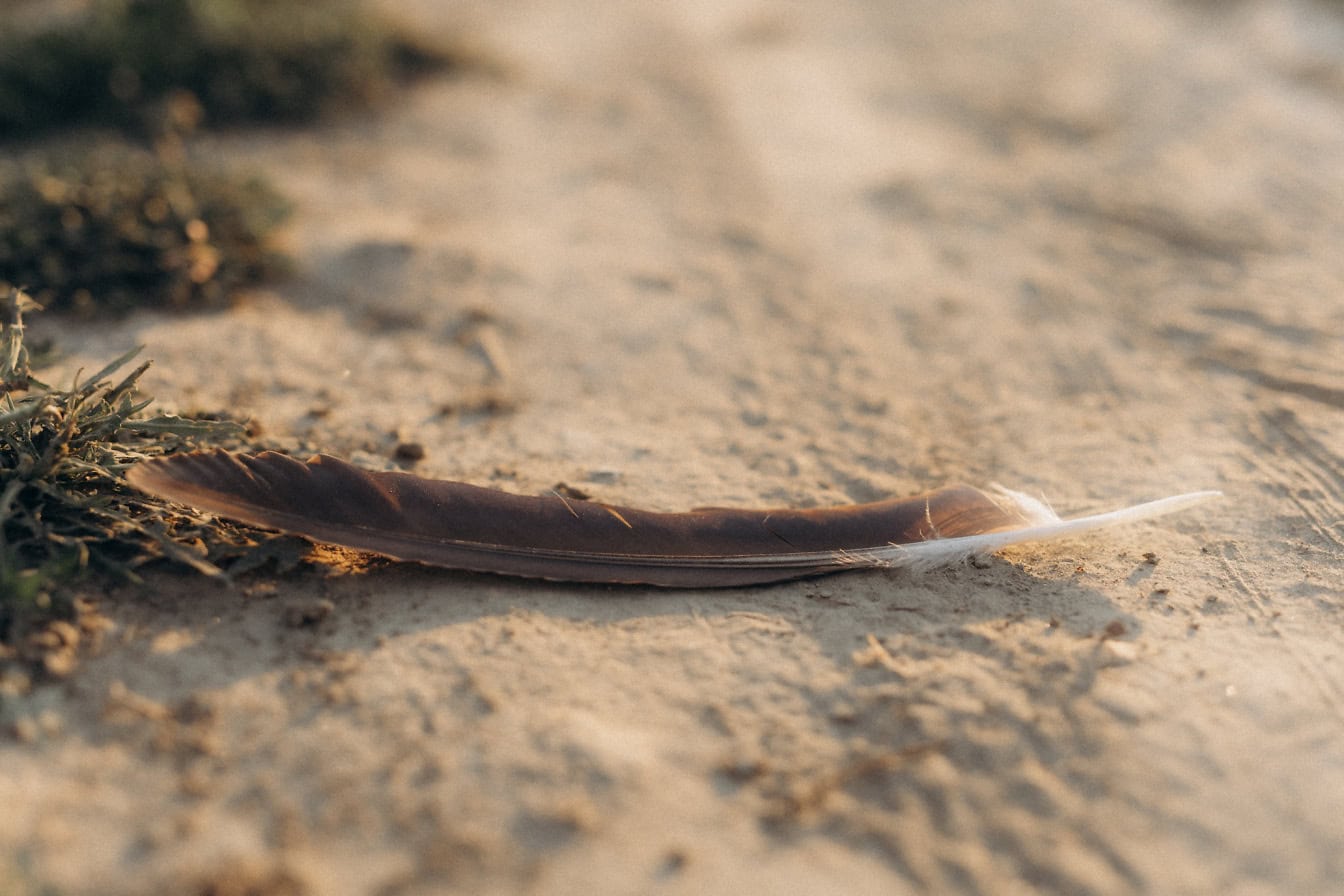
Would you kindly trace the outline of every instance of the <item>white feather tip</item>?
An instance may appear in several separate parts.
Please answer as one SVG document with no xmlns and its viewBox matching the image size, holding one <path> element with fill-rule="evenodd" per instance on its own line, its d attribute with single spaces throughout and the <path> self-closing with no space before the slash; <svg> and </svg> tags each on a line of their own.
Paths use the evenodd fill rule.
<svg viewBox="0 0 1344 896">
<path fill-rule="evenodd" d="M 977 535 L 930 540 L 919 543 L 882 547 L 854 560 L 880 566 L 906 568 L 919 571 L 966 561 L 975 556 L 989 554 L 1011 545 L 1061 538 L 1149 519 L 1183 510 L 1221 495 L 1221 491 L 1207 490 L 1171 496 L 1116 510 L 1063 520 L 1041 499 L 995 484 L 992 496 L 1006 509 L 1018 514 L 1023 520 L 1022 527 Z"/>
</svg>

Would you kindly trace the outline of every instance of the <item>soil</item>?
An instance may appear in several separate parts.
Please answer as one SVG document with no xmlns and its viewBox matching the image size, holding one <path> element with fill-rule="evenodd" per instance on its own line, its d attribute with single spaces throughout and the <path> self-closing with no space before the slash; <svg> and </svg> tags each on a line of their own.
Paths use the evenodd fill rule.
<svg viewBox="0 0 1344 896">
<path fill-rule="evenodd" d="M 550 584 L 384 563 L 345 565 L 343 574 L 257 574 L 230 589 L 171 571 L 96 598 L 111 627 L 66 676 L 5 677 L 0 772 L 0 889 L 15 894 L 844 893 L 1330 893 L 1344 878 L 1344 574 L 1344 14 L 1328 3 L 1017 2 L 420 2 L 396 5 L 428 31 L 471 35 L 499 66 L 420 85 L 384 112 L 307 129 L 218 134 L 199 151 L 264 173 L 294 199 L 295 278 L 223 312 L 85 324 L 36 320 L 66 350 L 70 374 L 142 342 L 157 363 L 145 381 L 165 409 L 247 414 L 273 444 L 538 495 L 562 484 L 598 500 L 666 510 L 706 505 L 827 505 L 907 494 L 955 481 L 1023 488 L 1071 514 L 1207 487 L 1226 497 L 1178 516 L 922 575 L 872 570 L 772 587 L 708 593 Z"/>
</svg>

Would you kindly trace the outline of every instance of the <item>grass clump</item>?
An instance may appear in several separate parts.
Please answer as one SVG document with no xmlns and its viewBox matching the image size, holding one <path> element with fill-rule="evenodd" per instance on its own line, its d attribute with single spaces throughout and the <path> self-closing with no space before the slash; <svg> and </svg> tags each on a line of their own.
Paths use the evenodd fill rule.
<svg viewBox="0 0 1344 896">
<path fill-rule="evenodd" d="M 127 370 L 136 352 L 131 352 L 67 389 L 54 388 L 34 379 L 24 338 L 23 313 L 35 304 L 19 290 L 9 288 L 0 301 L 0 640 L 10 641 L 46 621 L 71 615 L 74 606 L 70 587 L 92 571 L 135 579 L 135 570 L 151 560 L 173 559 L 210 575 L 220 575 L 219 559 L 246 553 L 254 544 L 247 531 L 209 522 L 128 488 L 120 473 L 135 462 L 192 445 L 199 440 L 235 440 L 243 429 L 236 423 L 187 419 L 171 415 L 143 416 L 151 400 L 136 394 L 137 381 L 149 366 L 147 361 Z"/>
<path fill-rule="evenodd" d="M 349 0 L 93 0 L 87 13 L 37 29 L 6 27 L 0 18 L 0 134 L 31 133 L 76 122 L 135 126 L 153 120 L 160 103 L 183 92 L 198 100 L 209 125 L 251 121 L 305 121 L 342 107 L 368 104 L 413 75 L 450 66 L 453 60 L 447 51 L 426 44 Z"/>
<path fill-rule="evenodd" d="M 146 306 L 177 308 L 223 305 L 239 288 L 262 281 L 284 268 L 282 257 L 273 247 L 275 233 L 290 211 L 286 202 L 264 181 L 188 166 L 166 155 L 115 142 L 91 147 L 68 147 L 16 159 L 0 159 L 0 287 L 42 285 L 35 298 L 51 310 L 116 312 Z"/>
</svg>

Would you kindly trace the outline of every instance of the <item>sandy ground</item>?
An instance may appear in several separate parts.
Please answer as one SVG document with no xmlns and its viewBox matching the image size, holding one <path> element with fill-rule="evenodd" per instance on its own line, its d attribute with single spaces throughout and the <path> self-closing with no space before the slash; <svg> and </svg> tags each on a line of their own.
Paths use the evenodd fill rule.
<svg viewBox="0 0 1344 896">
<path fill-rule="evenodd" d="M 150 388 L 168 408 L 249 413 L 274 443 L 386 467 L 399 439 L 425 445 L 420 472 L 537 494 L 564 483 L 602 500 L 669 510 L 709 504 L 827 505 L 910 493 L 956 480 L 1023 487 L 1074 513 L 1195 488 L 1223 488 L 1224 500 L 1178 517 L 926 575 L 870 571 L 775 587 L 706 593 L 555 585 L 392 565 L 345 576 L 264 576 L 231 590 L 167 573 L 102 601 L 116 627 L 73 677 L 3 698 L 13 737 L 0 743 L 0 891 L 23 894 L 836 893 L 1330 893 L 1344 882 L 1344 345 L 1344 17 L 1337 5 L 1300 3 L 1017 2 L 421 2 L 397 8 L 489 48 L 501 71 L 422 85 L 386 114 L 303 131 L 217 136 L 202 150 L 264 171 L 296 200 L 297 279 L 225 313 L 58 329 L 74 368 L 143 341 L 157 362 Z"/>
</svg>

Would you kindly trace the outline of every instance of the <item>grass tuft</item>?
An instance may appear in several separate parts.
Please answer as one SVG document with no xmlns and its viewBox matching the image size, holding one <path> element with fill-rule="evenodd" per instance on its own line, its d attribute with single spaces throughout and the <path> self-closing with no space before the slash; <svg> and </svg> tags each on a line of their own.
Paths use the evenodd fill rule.
<svg viewBox="0 0 1344 896">
<path fill-rule="evenodd" d="M 243 428 L 237 423 L 188 419 L 171 415 L 145 416 L 150 401 L 135 390 L 150 362 L 134 363 L 138 348 L 62 390 L 35 379 L 24 339 L 23 313 L 37 307 L 27 295 L 11 287 L 0 302 L 0 642 L 10 641 L 46 621 L 71 616 L 75 607 L 70 587 L 92 572 L 135 581 L 137 569 L 152 560 L 173 559 L 209 576 L 222 576 L 219 561 L 260 548 L 253 532 L 202 518 L 130 489 L 122 480 L 122 472 L 137 461 L 189 447 L 200 441 L 228 442 L 239 439 Z"/>
<path fill-rule="evenodd" d="M 38 29 L 6 26 L 0 16 L 0 135 L 30 134 L 73 123 L 97 123 L 134 127 L 153 126 L 166 104 L 186 95 L 198 103 L 209 125 L 257 121 L 304 122 L 344 107 L 368 105 L 388 93 L 396 84 L 418 74 L 451 67 L 453 56 L 363 9 L 353 0 L 93 0 L 87 12 Z"/>
<path fill-rule="evenodd" d="M 89 147 L 68 147 L 0 161 L 0 287 L 43 285 L 34 297 L 48 309 L 79 312 L 121 312 L 143 305 L 176 308 L 221 306 L 238 290 L 284 271 L 284 259 L 274 247 L 275 235 L 290 211 L 286 202 L 264 181 L 188 166 L 172 152 L 153 152 L 113 142 Z"/>
</svg>

